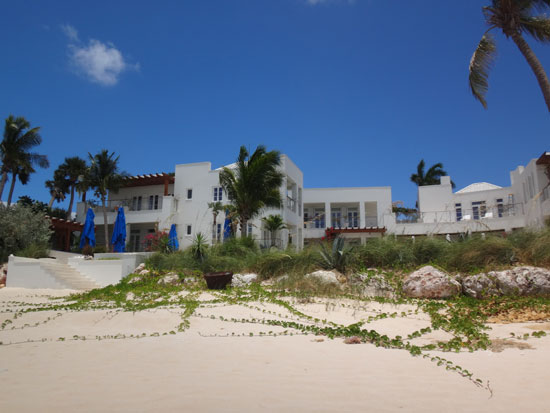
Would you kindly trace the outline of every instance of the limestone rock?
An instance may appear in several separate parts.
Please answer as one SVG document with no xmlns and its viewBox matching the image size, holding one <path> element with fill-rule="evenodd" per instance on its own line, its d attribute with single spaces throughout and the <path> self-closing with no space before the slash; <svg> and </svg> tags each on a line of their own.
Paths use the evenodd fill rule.
<svg viewBox="0 0 550 413">
<path fill-rule="evenodd" d="M 138 277 L 135 277 L 129 280 L 128 283 L 131 284 L 136 283 L 142 281 L 142 277 L 136 276 Z"/>
<path fill-rule="evenodd" d="M 352 279 L 354 280 L 353 285 L 360 295 L 371 297 L 383 297 L 390 298 L 395 295 L 395 289 L 391 283 L 386 278 L 383 273 L 373 272 L 375 271 L 370 271 L 367 273 L 356 274 Z"/>
<path fill-rule="evenodd" d="M 135 294 L 132 292 L 128 292 L 126 296 L 126 300 L 129 301 L 131 301 L 135 299 Z"/>
<path fill-rule="evenodd" d="M 180 284 L 180 280 L 178 275 L 175 273 L 168 273 L 160 278 L 158 282 L 158 284 L 165 285 L 175 285 Z"/>
<path fill-rule="evenodd" d="M 487 273 L 491 277 L 495 277 L 497 285 L 502 294 L 507 295 L 534 296 L 550 296 L 550 270 L 543 268 L 527 266 L 523 266 L 501 271 L 495 271 Z"/>
<path fill-rule="evenodd" d="M 140 275 L 147 275 L 151 272 L 149 270 L 145 269 L 142 270 L 137 273 Z"/>
<path fill-rule="evenodd" d="M 306 275 L 306 277 L 312 277 L 316 278 L 325 283 L 339 284 L 339 282 L 338 278 L 339 274 L 335 271 L 329 271 L 319 270 L 312 273 Z"/>
<path fill-rule="evenodd" d="M 138 265 L 134 271 L 134 272 L 138 273 L 143 270 L 145 269 L 145 263 L 142 263 Z"/>
<path fill-rule="evenodd" d="M 462 283 L 463 290 L 466 295 L 479 299 L 488 297 L 501 295 L 501 292 L 498 287 L 496 277 L 488 275 L 484 273 L 480 273 L 475 275 L 463 278 Z"/>
<path fill-rule="evenodd" d="M 253 273 L 249 273 L 247 274 L 234 274 L 232 278 L 232 286 L 237 287 L 242 287 L 248 285 L 257 280 L 258 276 L 257 274 Z"/>
<path fill-rule="evenodd" d="M 425 266 L 410 274 L 405 280 L 403 284 L 403 292 L 406 296 L 414 298 L 432 298 L 437 299 L 453 297 L 461 292 L 462 287 L 460 283 L 452 278 L 446 273 L 431 266 Z"/>
</svg>

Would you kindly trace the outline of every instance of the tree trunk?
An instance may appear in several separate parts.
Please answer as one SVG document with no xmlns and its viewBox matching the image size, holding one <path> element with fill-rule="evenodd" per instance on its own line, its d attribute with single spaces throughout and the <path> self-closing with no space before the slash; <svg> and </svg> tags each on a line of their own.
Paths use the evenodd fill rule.
<svg viewBox="0 0 550 413">
<path fill-rule="evenodd" d="M 108 226 L 107 217 L 106 204 L 105 195 L 101 195 L 101 199 L 103 208 L 104 226 L 104 230 L 105 246 L 107 252 L 111 251 L 110 250 L 108 234 Z"/>
<path fill-rule="evenodd" d="M 82 193 L 81 202 L 86 202 L 86 198 L 87 192 L 85 191 Z"/>
<path fill-rule="evenodd" d="M 15 173 L 12 173 L 12 180 L 8 197 L 7 204 L 9 207 L 11 204 L 12 198 L 17 177 L 17 173 L 13 172 Z"/>
<path fill-rule="evenodd" d="M 274 247 L 275 245 L 275 241 L 276 231 L 271 231 L 271 246 Z"/>
<path fill-rule="evenodd" d="M 70 220 L 71 220 L 71 216 L 73 205 L 74 198 L 75 192 L 75 185 L 72 185 L 71 188 L 70 201 L 69 206 L 67 210 L 67 219 Z"/>
<path fill-rule="evenodd" d="M 549 111 L 550 113 L 550 83 L 543 67 L 537 57 L 528 44 L 521 35 L 520 33 L 514 33 L 511 37 L 527 61 L 534 73 L 536 77 L 542 92 Z"/>
<path fill-rule="evenodd" d="M 217 213 L 213 214 L 213 232 L 215 243 L 218 243 L 218 241 L 217 224 Z"/>
<path fill-rule="evenodd" d="M 248 226 L 248 219 L 242 218 L 241 221 L 241 238 L 243 238 L 247 237 L 248 233 L 247 234 Z"/>
<path fill-rule="evenodd" d="M 5 170 L 3 173 L 2 171 L 2 176 L 0 180 L 0 203 L 1 201 L 3 192 L 8 176 L 8 174 Z"/>
<path fill-rule="evenodd" d="M 55 199 L 55 195 L 52 195 L 52 196 L 49 202 L 48 206 L 51 210 L 54 201 Z"/>
</svg>

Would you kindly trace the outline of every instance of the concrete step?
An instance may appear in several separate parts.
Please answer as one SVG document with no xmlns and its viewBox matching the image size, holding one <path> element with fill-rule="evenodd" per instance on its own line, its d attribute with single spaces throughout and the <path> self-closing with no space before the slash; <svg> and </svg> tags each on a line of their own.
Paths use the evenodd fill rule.
<svg viewBox="0 0 550 413">
<path fill-rule="evenodd" d="M 66 264 L 58 263 L 40 262 L 41 267 L 54 277 L 59 283 L 71 289 L 82 290 L 89 290 L 97 288 L 100 288 L 100 285 Z"/>
</svg>

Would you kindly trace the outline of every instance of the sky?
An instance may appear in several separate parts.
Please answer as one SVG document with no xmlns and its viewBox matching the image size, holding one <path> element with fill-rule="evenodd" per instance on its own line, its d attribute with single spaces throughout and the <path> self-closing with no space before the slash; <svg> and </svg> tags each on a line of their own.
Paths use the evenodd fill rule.
<svg viewBox="0 0 550 413">
<path fill-rule="evenodd" d="M 392 186 L 392 198 L 414 207 L 417 187 L 408 179 L 422 158 L 428 166 L 440 161 L 459 189 L 475 182 L 484 181 L 503 186 L 510 185 L 509 171 L 549 150 L 550 117 L 534 75 L 514 43 L 497 33 L 498 57 L 490 73 L 487 111 L 472 97 L 468 85 L 468 63 L 486 27 L 481 10 L 488 1 L 415 0 L 395 2 L 380 0 L 249 0 L 97 1 L 92 2 L 20 0 L 7 3 L 0 18 L 0 117 L 23 116 L 34 126 L 40 126 L 43 142 L 36 151 L 48 156 L 51 166 L 32 175 L 29 185 L 16 184 L 15 199 L 24 194 L 48 203 L 50 197 L 44 183 L 65 157 L 93 154 L 105 148 L 119 155 L 121 169 L 131 174 L 174 172 L 176 164 L 209 161 L 214 168 L 234 162 L 242 144 L 252 151 L 260 144 L 288 155 L 304 173 L 304 187 L 343 187 Z M 546 69 L 550 72 L 550 47 L 526 38 Z"/>
</svg>

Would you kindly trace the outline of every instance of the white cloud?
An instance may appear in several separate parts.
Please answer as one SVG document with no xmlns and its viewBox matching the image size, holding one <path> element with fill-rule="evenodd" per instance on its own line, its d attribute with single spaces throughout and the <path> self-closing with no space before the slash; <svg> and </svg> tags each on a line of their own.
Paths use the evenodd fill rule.
<svg viewBox="0 0 550 413">
<path fill-rule="evenodd" d="M 106 86 L 112 86 L 118 83 L 119 78 L 122 73 L 129 70 L 139 70 L 139 64 L 131 64 L 126 60 L 121 52 L 111 43 L 104 43 L 95 39 L 90 39 L 87 45 L 82 43 L 79 39 L 77 30 L 72 26 L 67 24 L 60 27 L 70 41 L 68 46 L 70 63 L 75 68 L 77 72 L 83 75 L 90 81 Z"/>
<path fill-rule="evenodd" d="M 79 41 L 78 35 L 78 31 L 72 26 L 68 24 L 64 24 L 66 25 L 61 25 L 61 29 L 70 41 L 77 42 Z"/>
</svg>

